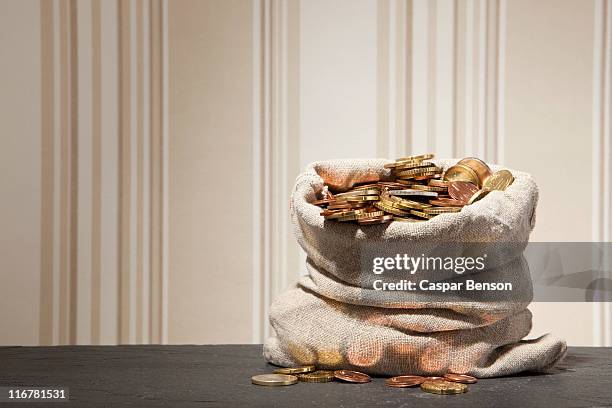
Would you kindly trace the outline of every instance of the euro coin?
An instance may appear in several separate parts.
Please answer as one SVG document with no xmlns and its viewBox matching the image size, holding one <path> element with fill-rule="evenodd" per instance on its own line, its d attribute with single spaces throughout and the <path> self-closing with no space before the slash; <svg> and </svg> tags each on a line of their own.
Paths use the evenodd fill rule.
<svg viewBox="0 0 612 408">
<path fill-rule="evenodd" d="M 479 200 L 488 194 L 490 192 L 487 190 L 482 189 L 477 192 L 469 199 L 467 204 L 470 205 Z"/>
<path fill-rule="evenodd" d="M 394 216 L 392 215 L 385 215 L 381 217 L 367 218 L 362 218 L 357 220 L 358 224 L 363 225 L 367 225 L 384 224 L 394 220 Z"/>
<path fill-rule="evenodd" d="M 338 370 L 334 371 L 334 378 L 347 382 L 354 383 L 366 383 L 371 381 L 371 377 L 368 375 L 360 372 L 348 370 Z"/>
<path fill-rule="evenodd" d="M 448 190 L 448 194 L 454 199 L 463 203 L 467 203 L 472 196 L 479 190 L 477 185 L 469 182 L 461 181 L 453 181 L 449 183 Z"/>
<path fill-rule="evenodd" d="M 462 208 L 463 207 L 431 207 L 429 208 L 425 208 L 423 211 L 429 215 L 447 213 L 453 213 L 460 212 Z"/>
<path fill-rule="evenodd" d="M 406 189 L 402 190 L 391 190 L 387 193 L 390 195 L 399 196 L 414 196 L 433 197 L 437 197 L 438 193 L 431 191 L 427 191 L 415 189 Z"/>
<path fill-rule="evenodd" d="M 338 218 L 337 219 L 337 220 L 342 222 L 358 220 L 363 219 L 373 218 L 385 216 L 383 211 L 373 211 L 371 212 L 365 212 L 357 214 L 350 215 Z"/>
<path fill-rule="evenodd" d="M 313 365 L 305 365 L 307 366 L 289 367 L 284 367 L 274 370 L 274 373 L 279 374 L 298 374 L 303 373 L 312 372 L 316 370 L 316 367 Z"/>
<path fill-rule="evenodd" d="M 504 191 L 507 187 L 511 185 L 514 180 L 514 178 L 511 173 L 507 170 L 501 170 L 492 174 L 485 182 L 482 187 L 483 189 L 491 191 L 496 190 Z"/>
<path fill-rule="evenodd" d="M 399 158 L 395 161 L 420 161 L 432 159 L 435 155 L 431 153 L 426 153 L 426 154 L 410 156 L 401 158 Z"/>
<path fill-rule="evenodd" d="M 467 203 L 452 199 L 436 199 L 434 200 L 430 200 L 429 203 L 435 206 L 444 207 L 452 207 L 463 206 Z"/>
<path fill-rule="evenodd" d="M 353 215 L 359 214 L 365 212 L 365 210 L 361 209 L 357 209 L 359 210 L 343 211 L 339 213 L 333 214 L 329 216 L 326 216 L 327 219 L 334 219 L 348 216 Z"/>
<path fill-rule="evenodd" d="M 433 166 L 428 167 L 422 167 L 400 171 L 396 172 L 397 177 L 402 178 L 409 178 L 418 176 L 422 176 L 436 173 L 440 171 L 439 167 Z"/>
<path fill-rule="evenodd" d="M 334 199 L 331 199 L 328 198 L 324 199 L 316 200 L 312 202 L 311 203 L 311 204 L 319 206 L 322 205 L 329 204 L 329 203 L 334 201 Z"/>
<path fill-rule="evenodd" d="M 423 391 L 436 394 L 443 394 L 447 395 L 454 394 L 458 394 L 467 392 L 468 386 L 464 384 L 442 380 L 438 380 L 432 381 L 428 380 L 428 381 L 423 382 L 420 386 Z"/>
<path fill-rule="evenodd" d="M 383 202 L 379 201 L 379 202 L 374 203 L 374 206 L 379 209 L 393 215 L 401 216 L 405 216 L 409 215 L 409 212 L 401 210 L 392 206 L 383 203 Z"/>
<path fill-rule="evenodd" d="M 336 199 L 346 197 L 364 196 L 373 195 L 378 195 L 380 191 L 379 189 L 369 188 L 367 189 L 357 189 L 342 193 L 337 194 L 334 196 Z"/>
<path fill-rule="evenodd" d="M 477 379 L 474 377 L 468 375 L 460 374 L 449 373 L 444 376 L 447 380 L 460 383 L 469 384 L 476 383 Z"/>
<path fill-rule="evenodd" d="M 482 186 L 486 179 L 491 176 L 492 172 L 488 165 L 483 161 L 477 158 L 472 157 L 468 157 L 459 161 L 458 164 L 463 164 L 469 167 L 477 173 L 479 181 L 479 186 Z"/>
<path fill-rule="evenodd" d="M 395 189 L 399 189 L 406 188 L 406 186 L 396 180 L 397 181 L 391 182 L 379 182 L 378 185 L 382 188 Z"/>
<path fill-rule="evenodd" d="M 414 218 L 408 217 L 394 217 L 393 219 L 394 221 L 405 222 L 422 222 L 425 220 L 421 219 Z"/>
<path fill-rule="evenodd" d="M 252 377 L 252 383 L 257 385 L 270 386 L 283 386 L 296 384 L 299 378 L 293 375 L 281 374 L 264 374 L 262 375 L 256 375 Z"/>
<path fill-rule="evenodd" d="M 429 214 L 421 211 L 415 210 L 411 210 L 410 213 L 411 214 L 421 218 L 430 219 L 434 217 L 435 215 L 433 214 Z"/>
<path fill-rule="evenodd" d="M 438 187 L 447 188 L 450 182 L 442 180 L 433 179 L 429 181 L 429 185 L 431 186 Z"/>
<path fill-rule="evenodd" d="M 375 201 L 379 199 L 378 195 L 365 195 L 361 196 L 346 196 L 339 199 L 337 200 L 351 203 L 356 202 L 371 201 Z"/>
<path fill-rule="evenodd" d="M 472 183 L 479 186 L 479 179 L 477 173 L 469 167 L 461 164 L 457 164 L 447 169 L 442 178 L 446 181 L 463 181 Z"/>
<path fill-rule="evenodd" d="M 416 210 L 427 208 L 432 206 L 429 204 L 421 203 L 413 200 L 403 199 L 399 197 L 392 196 L 388 199 L 384 198 L 381 199 L 387 204 L 402 209 L 418 209 Z"/>
<path fill-rule="evenodd" d="M 411 189 L 430 192 L 446 192 L 448 188 L 444 187 L 440 187 L 429 185 L 428 185 L 415 184 L 410 186 Z"/>
<path fill-rule="evenodd" d="M 318 370 L 313 372 L 301 374 L 298 374 L 299 381 L 305 382 L 322 383 L 326 382 L 330 382 L 334 380 L 334 374 L 332 371 L 322 370 Z"/>
<path fill-rule="evenodd" d="M 416 386 L 422 384 L 426 380 L 424 377 L 411 375 L 404 375 L 402 376 L 398 376 L 389 378 L 385 381 L 385 385 L 390 386 L 388 387 L 404 388 Z"/>
</svg>

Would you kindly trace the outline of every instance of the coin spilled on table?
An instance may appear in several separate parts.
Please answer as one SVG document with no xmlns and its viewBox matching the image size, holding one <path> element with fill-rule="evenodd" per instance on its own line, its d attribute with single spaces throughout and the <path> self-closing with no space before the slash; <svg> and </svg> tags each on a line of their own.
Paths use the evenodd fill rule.
<svg viewBox="0 0 612 408">
<path fill-rule="evenodd" d="M 324 383 L 336 381 L 357 384 L 369 383 L 372 378 L 367 374 L 356 371 L 342 369 L 334 371 L 322 370 L 317 370 L 314 365 L 294 367 L 285 367 L 276 369 L 273 374 L 256 375 L 252 377 L 252 384 L 267 386 L 277 386 L 292 385 L 300 382 L 319 383 Z M 473 384 L 477 382 L 477 378 L 464 374 L 448 373 L 441 377 L 437 376 L 427 377 L 415 375 L 402 375 L 385 379 L 385 385 L 392 388 L 407 388 L 419 386 L 422 391 L 435 394 L 448 395 L 460 394 L 468 391 L 468 384 Z"/>
<path fill-rule="evenodd" d="M 361 225 L 373 225 L 387 223 L 393 221 L 416 222 L 429 220 L 441 214 L 460 212 L 464 206 L 473 204 L 494 190 L 503 191 L 515 181 L 513 175 L 507 170 L 501 170 L 494 173 L 484 161 L 473 157 L 464 158 L 444 171 L 429 160 L 434 158 L 433 153 L 400 158 L 383 166 L 391 171 L 391 180 L 356 185 L 349 191 L 334 193 L 326 189 L 323 197 L 311 203 L 324 209 L 320 214 L 327 220 L 334 220 L 340 222 L 355 222 Z"/>
</svg>

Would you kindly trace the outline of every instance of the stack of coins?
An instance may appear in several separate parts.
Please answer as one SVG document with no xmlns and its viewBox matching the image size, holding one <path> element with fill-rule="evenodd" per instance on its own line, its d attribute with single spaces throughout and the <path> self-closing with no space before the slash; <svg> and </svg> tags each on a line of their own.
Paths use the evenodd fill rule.
<svg viewBox="0 0 612 408">
<path fill-rule="evenodd" d="M 412 222 L 426 221 L 440 214 L 460 212 L 463 207 L 471 204 L 486 196 L 491 190 L 504 190 L 515 180 L 508 170 L 503 170 L 493 173 L 487 164 L 479 159 L 471 157 L 465 158 L 444 171 L 428 160 L 433 158 L 434 154 L 424 154 L 401 158 L 384 166 L 392 171 L 392 181 L 383 181 L 356 186 L 349 191 L 335 194 L 328 191 L 325 197 L 311 203 L 323 208 L 321 215 L 327 220 L 333 220 L 341 222 L 356 222 L 361 225 L 383 224 L 393 220 L 397 221 Z"/>
<path fill-rule="evenodd" d="M 323 383 L 337 380 L 348 383 L 361 384 L 371 382 L 371 377 L 365 373 L 349 370 L 338 370 L 334 371 L 322 370 L 317 370 L 314 365 L 295 367 L 279 368 L 272 374 L 257 375 L 252 377 L 252 383 L 257 385 L 274 386 L 293 385 L 299 381 L 313 383 Z M 422 391 L 431 393 L 448 395 L 464 393 L 468 391 L 468 384 L 474 384 L 478 380 L 474 377 L 463 374 L 448 373 L 443 376 L 427 377 L 415 375 L 403 375 L 389 378 L 385 380 L 385 385 L 392 388 L 406 388 L 419 386 Z"/>
<path fill-rule="evenodd" d="M 357 371 L 345 370 L 330 371 L 326 370 L 317 370 L 314 365 L 303 366 L 282 368 L 277 369 L 271 374 L 256 375 L 252 377 L 252 383 L 257 385 L 272 386 L 276 386 L 291 385 L 295 384 L 299 381 L 310 383 L 322 383 L 331 382 L 335 380 L 351 383 L 366 383 L 371 381 L 371 377 L 366 374 Z"/>
</svg>

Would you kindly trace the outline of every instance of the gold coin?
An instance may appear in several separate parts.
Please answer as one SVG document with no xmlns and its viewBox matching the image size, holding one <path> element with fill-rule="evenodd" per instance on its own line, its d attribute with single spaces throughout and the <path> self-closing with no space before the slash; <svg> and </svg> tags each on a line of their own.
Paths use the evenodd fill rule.
<svg viewBox="0 0 612 408">
<path fill-rule="evenodd" d="M 252 383 L 257 385 L 270 386 L 283 386 L 296 384 L 299 378 L 293 375 L 281 374 L 264 374 L 262 375 L 256 375 L 252 377 Z"/>
<path fill-rule="evenodd" d="M 428 181 L 430 186 L 438 187 L 447 188 L 449 184 L 449 182 L 441 180 L 432 179 Z"/>
<path fill-rule="evenodd" d="M 496 190 L 504 191 L 514 180 L 514 178 L 511 173 L 507 170 L 500 170 L 491 175 L 489 178 L 487 178 L 482 188 L 489 191 Z"/>
<path fill-rule="evenodd" d="M 409 212 L 401 210 L 392 206 L 384 204 L 384 203 L 379 201 L 379 202 L 374 203 L 374 206 L 379 209 L 391 214 L 399 216 L 405 216 L 409 215 Z"/>
<path fill-rule="evenodd" d="M 279 374 L 296 374 L 312 372 L 316 370 L 316 367 L 313 365 L 306 365 L 308 366 L 288 367 L 282 367 L 275 370 L 274 369 L 274 373 Z"/>
<path fill-rule="evenodd" d="M 400 181 L 400 179 L 410 179 L 413 181 L 418 181 L 429 180 L 430 177 L 436 177 L 442 174 L 440 170 L 435 170 L 437 171 L 429 171 L 425 173 L 418 174 L 410 176 L 406 175 L 402 175 L 402 176 L 398 175 L 399 178 L 395 181 Z"/>
<path fill-rule="evenodd" d="M 462 374 L 461 374 L 448 373 L 444 375 L 445 379 L 450 381 L 455 382 L 466 384 L 472 384 L 477 382 L 477 378 L 468 375 Z"/>
<path fill-rule="evenodd" d="M 442 187 L 431 185 L 422 185 L 416 184 L 411 186 L 411 188 L 418 190 L 424 191 L 439 192 L 445 192 L 447 191 L 447 187 Z"/>
<path fill-rule="evenodd" d="M 457 164 L 447 169 L 442 178 L 446 181 L 463 181 L 470 182 L 480 187 L 479 179 L 477 174 L 474 170 L 467 166 L 462 164 Z"/>
<path fill-rule="evenodd" d="M 381 192 L 380 191 L 379 189 L 370 188 L 366 189 L 357 189 L 342 193 L 337 194 L 333 197 L 337 199 L 347 197 L 363 196 L 372 195 L 377 195 Z"/>
<path fill-rule="evenodd" d="M 463 164 L 469 167 L 477 173 L 479 180 L 481 187 L 486 179 L 491 176 L 492 172 L 488 165 L 483 161 L 477 158 L 472 157 L 468 157 L 459 161 L 458 164 Z"/>
<path fill-rule="evenodd" d="M 351 215 L 344 217 L 337 218 L 337 220 L 343 222 L 357 220 L 365 218 L 372 218 L 384 216 L 384 212 L 382 211 L 376 211 L 372 212 L 366 212 L 358 214 Z"/>
<path fill-rule="evenodd" d="M 358 224 L 363 225 L 367 225 L 382 224 L 387 223 L 393 220 L 395 216 L 391 215 L 385 215 L 380 217 L 366 218 L 359 219 L 357 220 Z"/>
<path fill-rule="evenodd" d="M 453 213 L 460 212 L 462 208 L 463 207 L 432 207 L 428 208 L 425 208 L 423 211 L 428 214 L 436 214 L 449 213 Z"/>
<path fill-rule="evenodd" d="M 426 220 L 414 218 L 408 217 L 394 217 L 393 220 L 396 221 L 405 222 L 409 222 L 413 223 L 416 222 L 422 222 Z"/>
<path fill-rule="evenodd" d="M 411 188 L 415 185 L 420 185 L 417 181 L 413 180 L 411 180 L 397 179 L 396 182 L 404 186 L 405 187 L 409 186 Z"/>
<path fill-rule="evenodd" d="M 393 167 L 397 173 L 397 171 L 400 171 L 407 170 L 416 168 L 425 167 L 435 166 L 435 164 L 431 162 L 423 161 L 408 161 L 404 162 L 397 162 L 395 166 Z"/>
<path fill-rule="evenodd" d="M 469 205 L 479 200 L 488 194 L 490 192 L 487 190 L 482 189 L 477 192 L 468 200 L 467 204 Z"/>
<path fill-rule="evenodd" d="M 365 195 L 361 196 L 351 196 L 343 197 L 337 201 L 350 202 L 354 202 L 371 201 L 375 201 L 379 199 L 379 195 Z"/>
<path fill-rule="evenodd" d="M 429 204 L 421 203 L 416 201 L 405 199 L 399 198 L 401 197 L 392 196 L 388 198 L 391 202 L 391 205 L 398 207 L 401 209 L 416 209 L 418 210 L 427 208 L 432 206 Z"/>
<path fill-rule="evenodd" d="M 428 167 L 420 167 L 418 168 L 399 171 L 396 173 L 397 177 L 402 178 L 410 178 L 418 176 L 432 175 L 437 173 L 441 171 L 438 167 L 434 166 Z"/>
<path fill-rule="evenodd" d="M 419 181 L 427 181 L 427 182 L 432 179 L 437 179 L 441 177 L 442 169 L 440 169 L 434 172 L 421 175 L 414 177 L 414 180 Z"/>
<path fill-rule="evenodd" d="M 330 382 L 334 380 L 334 372 L 325 370 L 319 370 L 313 372 L 302 374 L 298 374 L 299 381 L 319 383 Z"/>
<path fill-rule="evenodd" d="M 467 392 L 468 388 L 466 384 L 459 383 L 442 380 L 435 380 L 433 381 L 427 381 L 423 382 L 420 386 L 423 391 L 436 394 L 443 394 L 447 395 L 454 394 L 458 394 Z"/>
<path fill-rule="evenodd" d="M 365 212 L 365 210 L 363 209 L 358 209 L 356 210 L 345 211 L 338 213 L 334 214 L 324 217 L 327 219 L 333 219 L 359 214 Z"/>
<path fill-rule="evenodd" d="M 365 184 L 363 185 L 355 186 L 352 191 L 356 191 L 364 189 L 380 190 L 380 186 L 377 184 Z"/>
<path fill-rule="evenodd" d="M 436 215 L 432 214 L 429 214 L 421 211 L 415 210 L 411 210 L 410 213 L 411 214 L 422 218 L 429 219 L 433 218 Z"/>
<path fill-rule="evenodd" d="M 433 158 L 434 158 L 434 154 L 430 153 L 419 155 L 405 157 L 399 158 L 395 161 L 401 162 L 402 161 L 418 161 L 429 160 Z"/>
<path fill-rule="evenodd" d="M 433 200 L 429 200 L 429 203 L 435 206 L 440 207 L 461 207 L 465 205 L 467 203 L 452 199 L 435 199 Z"/>
</svg>

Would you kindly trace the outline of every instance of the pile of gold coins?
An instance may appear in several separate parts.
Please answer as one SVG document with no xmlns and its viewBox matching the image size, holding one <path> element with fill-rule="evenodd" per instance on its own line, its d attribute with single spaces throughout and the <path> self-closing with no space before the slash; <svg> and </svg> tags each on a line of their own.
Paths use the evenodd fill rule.
<svg viewBox="0 0 612 408">
<path fill-rule="evenodd" d="M 351 190 L 335 194 L 327 190 L 326 196 L 311 203 L 324 209 L 320 214 L 327 220 L 335 220 L 341 222 L 356 222 L 361 225 L 381 224 L 393 221 L 415 222 L 428 220 L 440 214 L 459 212 L 465 206 L 480 200 L 493 190 L 505 190 L 515 179 L 508 170 L 501 170 L 494 173 L 484 161 L 472 157 L 464 158 L 445 171 L 428 160 L 433 159 L 433 153 L 397 159 L 394 163 L 385 164 L 385 168 L 391 169 L 393 179 L 389 181 L 382 181 L 354 186 Z"/>
<path fill-rule="evenodd" d="M 364 373 L 348 370 L 338 370 L 334 371 L 322 370 L 317 370 L 314 365 L 296 367 L 280 368 L 269 374 L 256 375 L 252 377 L 252 384 L 267 386 L 283 386 L 296 384 L 298 381 L 316 383 L 339 381 L 358 384 L 371 382 L 371 377 Z M 468 391 L 468 384 L 476 383 L 477 379 L 469 375 L 449 373 L 443 376 L 428 377 L 413 375 L 403 375 L 389 378 L 385 380 L 385 385 L 394 388 L 406 388 L 420 386 L 421 391 L 437 394 L 460 394 Z"/>
</svg>

